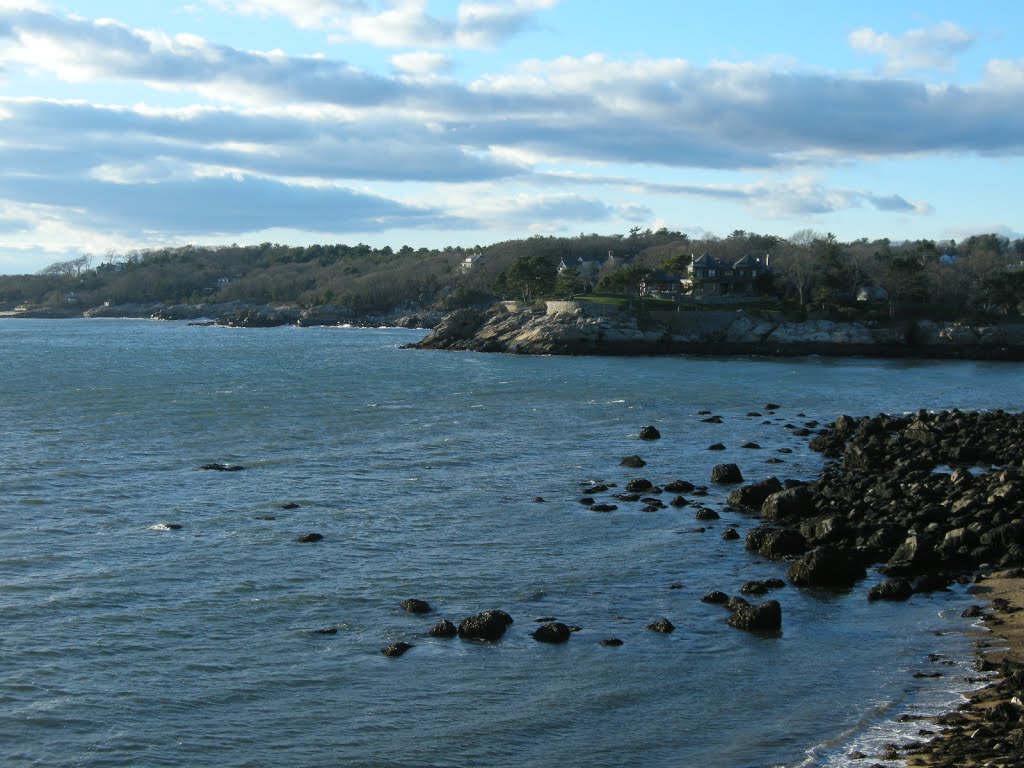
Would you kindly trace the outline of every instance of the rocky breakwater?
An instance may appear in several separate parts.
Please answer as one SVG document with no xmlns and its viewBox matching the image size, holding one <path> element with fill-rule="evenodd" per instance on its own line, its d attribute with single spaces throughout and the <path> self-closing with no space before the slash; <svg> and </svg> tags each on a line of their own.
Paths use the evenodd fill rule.
<svg viewBox="0 0 1024 768">
<path fill-rule="evenodd" d="M 510 308 L 502 303 L 486 311 L 463 309 L 446 316 L 416 348 L 535 354 L 589 355 L 732 354 L 866 356 L 1024 360 L 1024 325 L 976 326 L 918 321 L 884 325 L 874 322 L 838 322 L 826 319 L 791 320 L 777 312 L 703 311 L 654 312 L 641 317 L 589 302 L 548 302 L 546 307 L 533 306 Z"/>
<path fill-rule="evenodd" d="M 1014 585 L 1000 592 L 1021 602 L 1024 555 L 1024 415 L 1000 411 L 963 413 L 956 410 L 899 416 L 841 417 L 812 440 L 811 447 L 831 459 L 816 481 L 775 491 L 764 498 L 759 510 L 766 524 L 750 533 L 747 546 L 765 555 L 790 558 L 789 581 L 801 587 L 850 589 L 874 567 L 888 578 L 868 591 L 869 600 L 907 600 L 916 593 L 945 589 L 955 580 L 978 582 L 972 589 L 982 593 L 992 581 Z M 1015 651 L 996 662 L 985 658 L 980 666 L 998 676 L 960 712 L 938 719 L 948 730 L 934 743 L 902 745 L 899 750 L 915 756 L 915 765 L 963 765 L 967 764 L 1024 765 L 1024 668 L 1018 636 Z M 982 617 L 996 633 L 1024 607 L 993 592 L 990 606 L 965 615 Z M 768 547 L 784 537 L 786 547 Z M 1016 642 L 1007 634 L 1012 651 Z"/>
</svg>

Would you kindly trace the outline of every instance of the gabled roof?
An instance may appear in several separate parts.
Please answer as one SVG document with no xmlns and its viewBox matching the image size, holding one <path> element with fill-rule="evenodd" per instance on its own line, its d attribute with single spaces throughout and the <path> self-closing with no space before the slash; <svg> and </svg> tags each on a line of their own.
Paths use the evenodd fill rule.
<svg viewBox="0 0 1024 768">
<path fill-rule="evenodd" d="M 692 262 L 694 266 L 716 266 L 718 261 L 708 253 L 705 252 L 696 258 Z"/>
</svg>

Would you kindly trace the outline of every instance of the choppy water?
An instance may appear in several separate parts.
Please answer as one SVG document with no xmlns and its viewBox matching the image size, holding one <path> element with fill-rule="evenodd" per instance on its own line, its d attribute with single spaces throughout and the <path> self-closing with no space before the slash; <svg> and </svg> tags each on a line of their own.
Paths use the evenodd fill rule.
<svg viewBox="0 0 1024 768">
<path fill-rule="evenodd" d="M 278 329 L 247 331 L 136 321 L 7 321 L 0 327 L 0 763 L 12 766 L 546 766 L 843 764 L 854 747 L 876 755 L 882 743 L 921 726 L 891 721 L 948 705 L 968 673 L 963 594 L 918 596 L 906 605 L 868 604 L 865 585 L 842 597 L 780 589 L 784 627 L 781 637 L 759 637 L 728 628 L 724 609 L 698 601 L 711 588 L 735 593 L 745 580 L 783 575 L 785 565 L 760 561 L 719 535 L 729 525 L 745 533 L 757 520 L 725 510 L 721 521 L 697 524 L 692 509 L 596 514 L 577 504 L 582 481 L 683 480 L 706 484 L 714 463 L 737 460 L 747 478 L 815 476 L 822 462 L 784 424 L 918 408 L 1018 408 L 1021 367 L 1009 364 L 826 360 L 536 358 L 400 350 L 420 333 L 400 330 Z M 423 636 L 440 615 L 457 620 L 486 608 L 503 608 L 517 621 L 493 647 Z M 584 627 L 564 647 L 536 644 L 528 635 L 541 615 Z M 437 609 L 430 617 L 409 616 L 397 604 L 407 597 L 428 599 Z M 396 639 L 416 644 L 402 659 L 384 659 L 379 650 Z M 678 627 L 670 636 L 648 632 L 644 625 L 665 615 Z M 647 423 L 661 428 L 663 440 L 640 444 L 635 433 Z M 620 458 L 637 452 L 650 463 L 641 471 L 619 468 Z M 241 463 L 241 473 L 198 471 L 207 462 Z M 747 417 L 770 400 L 783 405 L 775 417 Z M 596 641 L 613 635 L 626 641 L 620 648 L 601 648 Z M 724 416 L 721 425 L 700 422 L 702 408 Z M 323 532 L 318 544 L 297 544 L 298 535 Z M 712 489 L 711 507 L 724 507 L 723 493 Z M 929 661 L 928 653 L 941 653 L 953 666 Z M 939 680 L 912 676 L 939 670 Z"/>
</svg>

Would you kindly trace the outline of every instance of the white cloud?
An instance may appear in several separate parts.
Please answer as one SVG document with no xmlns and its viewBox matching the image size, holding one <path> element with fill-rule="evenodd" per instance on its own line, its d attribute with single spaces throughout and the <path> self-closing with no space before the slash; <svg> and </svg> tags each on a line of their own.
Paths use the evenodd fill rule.
<svg viewBox="0 0 1024 768">
<path fill-rule="evenodd" d="M 246 15 L 281 16 L 298 28 L 330 31 L 332 41 L 353 40 L 381 47 L 446 48 L 490 48 L 534 25 L 537 13 L 555 7 L 560 0 L 505 0 L 501 2 L 482 2 L 468 0 L 459 4 L 455 20 L 430 13 L 428 0 L 379 0 L 375 3 L 358 0 L 206 0 L 209 5 L 223 11 Z"/>
<path fill-rule="evenodd" d="M 452 62 L 446 55 L 436 52 L 419 51 L 392 56 L 390 62 L 395 69 L 405 74 L 417 77 L 426 77 L 439 75 L 451 69 Z"/>
<path fill-rule="evenodd" d="M 890 75 L 915 70 L 949 70 L 953 68 L 955 57 L 968 49 L 975 41 L 975 37 L 957 25 L 950 22 L 944 22 L 929 28 L 911 30 L 901 36 L 879 33 L 870 28 L 862 28 L 849 33 L 849 44 L 856 50 L 883 56 L 886 60 L 882 70 Z"/>
</svg>

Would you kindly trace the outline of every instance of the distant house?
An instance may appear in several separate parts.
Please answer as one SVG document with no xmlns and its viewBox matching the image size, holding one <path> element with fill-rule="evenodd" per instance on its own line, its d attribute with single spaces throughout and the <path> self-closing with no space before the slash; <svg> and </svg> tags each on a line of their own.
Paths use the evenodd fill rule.
<svg viewBox="0 0 1024 768">
<path fill-rule="evenodd" d="M 482 258 L 482 253 L 475 253 L 464 258 L 459 265 L 460 272 L 464 274 L 470 272 L 474 267 Z"/>
<path fill-rule="evenodd" d="M 856 300 L 863 303 L 888 301 L 888 293 L 885 288 L 878 286 L 866 286 L 858 289 L 856 296 Z"/>
<path fill-rule="evenodd" d="M 666 295 L 664 294 L 675 295 L 681 293 L 682 289 L 682 281 L 678 275 L 671 275 L 663 271 L 658 270 L 650 273 L 641 281 L 639 286 L 641 295 L 643 296 Z"/>
<path fill-rule="evenodd" d="M 746 255 L 735 261 L 722 260 L 705 253 L 693 259 L 688 267 L 686 276 L 681 281 L 683 291 L 696 296 L 750 296 L 757 295 L 757 280 L 771 270 L 768 255 Z"/>
<path fill-rule="evenodd" d="M 582 256 L 576 259 L 567 256 L 560 259 L 557 269 L 559 274 L 569 269 L 576 269 L 580 276 L 588 280 L 593 280 L 601 269 L 601 265 L 598 260 L 585 257 Z"/>
</svg>

